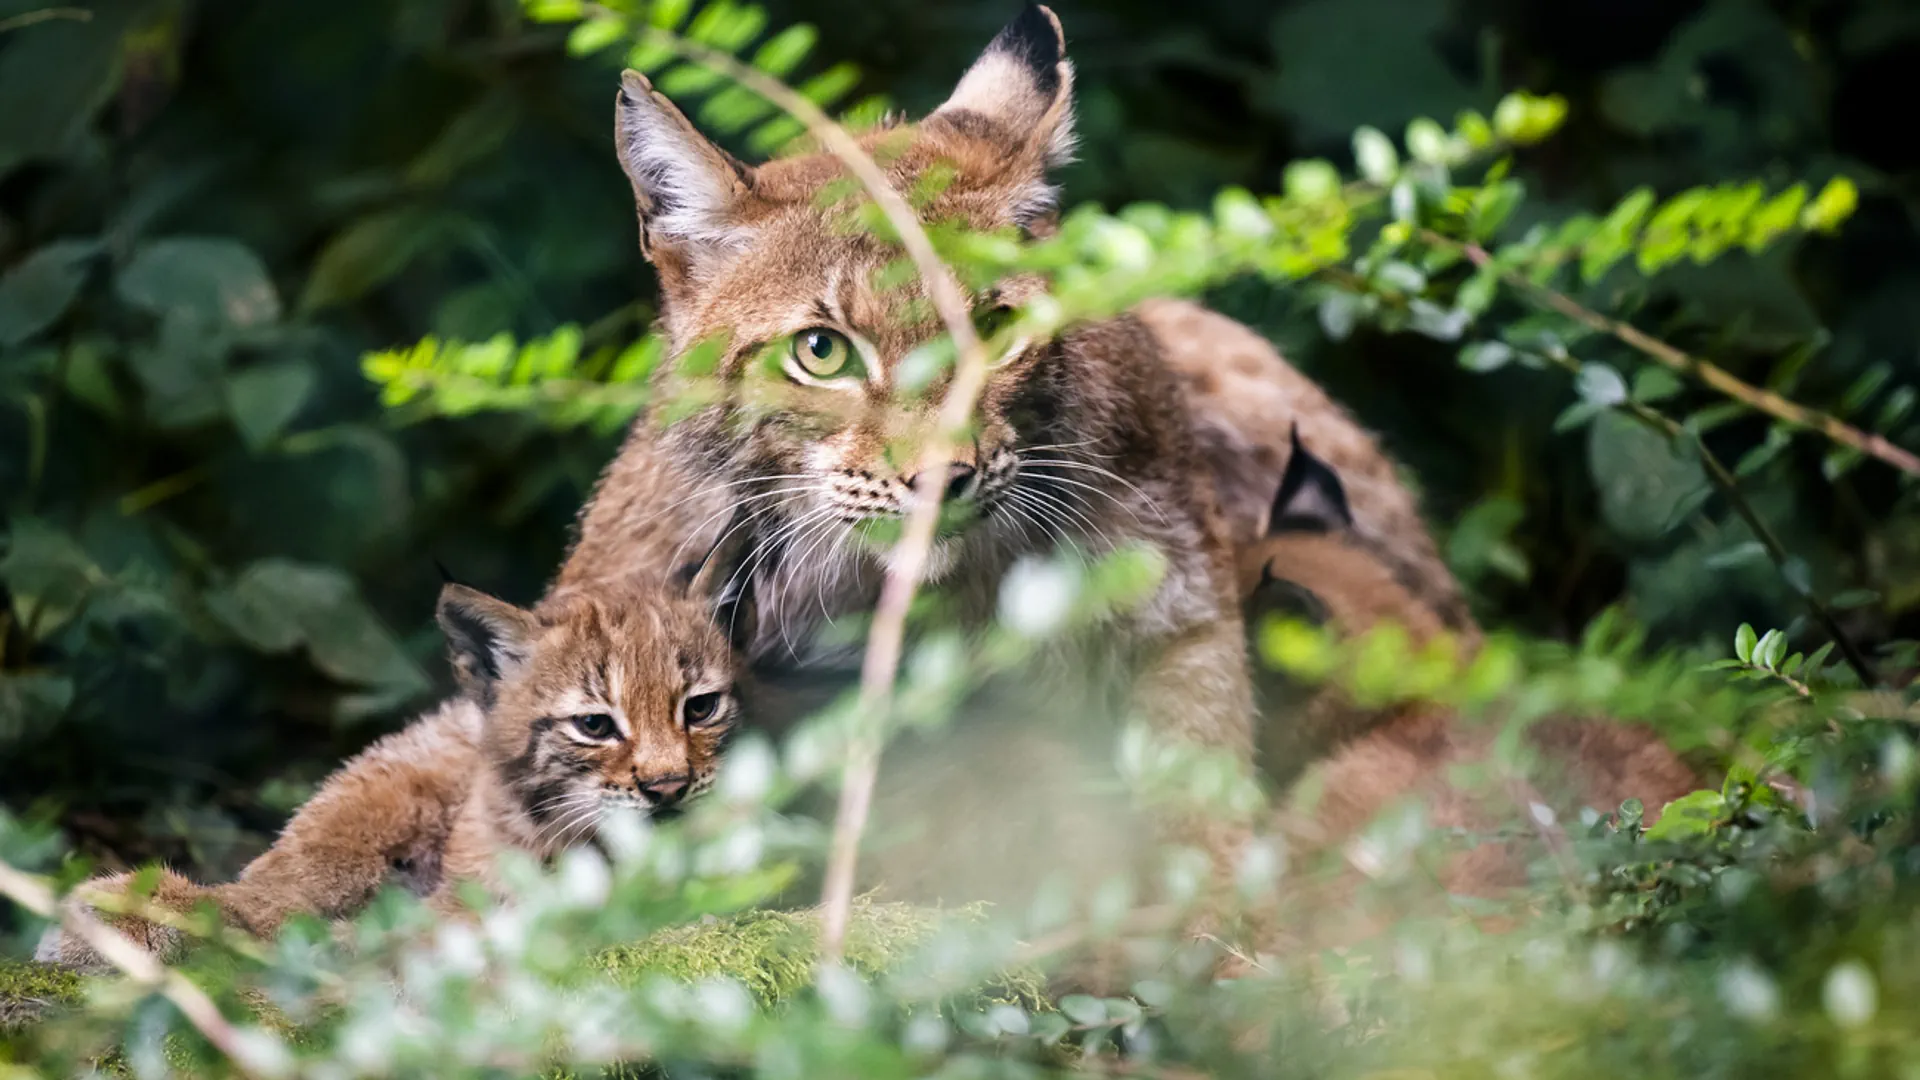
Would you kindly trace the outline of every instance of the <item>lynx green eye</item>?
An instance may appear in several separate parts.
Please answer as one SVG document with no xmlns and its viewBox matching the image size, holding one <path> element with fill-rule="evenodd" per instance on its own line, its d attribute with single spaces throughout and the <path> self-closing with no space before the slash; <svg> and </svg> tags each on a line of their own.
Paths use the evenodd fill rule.
<svg viewBox="0 0 1920 1080">
<path fill-rule="evenodd" d="M 683 706 L 684 720 L 687 726 L 697 726 L 712 721 L 718 714 L 724 695 L 719 692 L 712 692 L 692 696 L 686 699 Z"/>
<path fill-rule="evenodd" d="M 578 732 L 589 739 L 602 740 L 613 737 L 617 732 L 617 726 L 609 714 L 590 714 L 573 717 L 573 724 Z"/>
<path fill-rule="evenodd" d="M 849 340 L 837 331 L 821 328 L 812 328 L 796 334 L 792 340 L 791 353 L 793 361 L 805 375 L 815 379 L 826 380 L 861 376 L 861 365 Z"/>
</svg>

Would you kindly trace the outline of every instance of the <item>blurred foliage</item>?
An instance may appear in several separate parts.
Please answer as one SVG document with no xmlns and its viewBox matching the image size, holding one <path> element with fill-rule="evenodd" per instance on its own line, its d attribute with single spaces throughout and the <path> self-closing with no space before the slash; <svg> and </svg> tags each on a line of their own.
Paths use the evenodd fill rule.
<svg viewBox="0 0 1920 1080">
<path fill-rule="evenodd" d="M 1124 302 L 1135 288 L 1194 290 L 1266 332 L 1401 456 L 1484 620 L 1549 640 L 1498 644 L 1463 676 L 1365 645 L 1348 666 L 1310 635 L 1269 640 L 1268 658 L 1385 700 L 1431 698 L 1519 723 L 1554 707 L 1641 718 L 1732 763 L 1724 784 L 1688 797 L 1648 832 L 1635 814 L 1581 824 L 1547 913 L 1506 939 L 1415 923 L 1381 947 L 1176 996 L 1151 979 L 1126 998 L 952 1005 L 950 995 L 1023 955 L 1008 942 L 1059 929 L 1045 918 L 933 946 L 870 988 L 828 968 L 790 1010 L 763 1012 L 738 981 L 608 986 L 539 959 L 529 940 L 600 947 L 765 899 L 759 858 L 736 857 L 757 807 L 686 843 L 715 853 L 690 894 L 680 839 L 528 883 L 527 916 L 489 924 L 487 943 L 432 931 L 400 900 L 369 913 L 355 957 L 309 927 L 207 982 L 236 1016 L 262 992 L 315 1027 L 304 1046 L 354 1074 L 446 1074 L 449 1031 L 472 1073 L 655 1055 L 710 1070 L 983 1075 L 1129 1048 L 1119 1071 L 1358 1076 L 1416 1066 L 1433 1075 L 1893 1073 L 1915 1030 L 1912 694 L 1867 688 L 1826 646 L 1838 626 L 1896 687 L 1910 681 L 1920 600 L 1920 513 L 1898 471 L 1703 381 L 1696 361 L 1901 446 L 1915 446 L 1920 335 L 1920 152 L 1889 114 L 1920 61 L 1920 18 L 1894 0 L 1523 3 L 1518 0 L 1210 0 L 1183 5 L 1060 2 L 1076 67 L 1082 157 L 1063 174 L 1072 215 L 1058 241 L 1013 252 L 944 237 L 950 256 L 989 271 L 1030 260 L 1056 273 L 1060 317 Z M 608 102 L 621 61 L 648 68 L 733 150 L 753 157 L 799 133 L 761 101 L 672 58 L 611 10 L 562 0 L 295 5 L 119 0 L 53 10 L 0 0 L 0 803 L 0 857 L 48 869 L 65 843 L 111 866 L 162 857 L 203 879 L 230 875 L 335 763 L 440 690 L 434 564 L 515 601 L 536 596 L 658 350 L 628 188 L 611 155 Z M 766 6 L 655 4 L 644 16 L 745 58 L 854 118 L 930 108 L 1008 13 L 1001 4 L 780 0 Z M 32 1047 L 53 1068 L 120 1046 L 135 1073 L 214 1056 L 152 995 L 113 995 Z M 1662 358 L 1576 313 L 1629 321 L 1682 359 Z M 254 1072 L 280 1072 L 292 1050 L 248 1028 Z M 416 1013 L 395 1006 L 387 962 L 405 963 Z M 1813 793 L 1810 814 L 1786 807 L 1773 780 Z M 1248 1022 L 1283 1054 L 1251 1064 Z"/>
</svg>

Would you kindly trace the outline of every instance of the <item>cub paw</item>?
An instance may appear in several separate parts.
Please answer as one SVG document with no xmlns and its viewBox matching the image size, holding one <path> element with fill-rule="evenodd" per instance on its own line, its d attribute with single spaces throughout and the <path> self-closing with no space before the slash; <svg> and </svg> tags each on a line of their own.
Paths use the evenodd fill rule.
<svg viewBox="0 0 1920 1080">
<path fill-rule="evenodd" d="M 115 912 L 96 905 L 129 898 L 137 873 L 125 872 L 83 882 L 63 902 L 64 906 L 89 915 L 131 940 L 134 944 L 163 962 L 177 957 L 184 947 L 184 936 L 179 929 L 134 915 Z M 34 960 L 90 973 L 108 973 L 115 967 L 65 925 L 54 925 L 44 933 L 35 950 Z M 207 895 L 206 890 L 174 872 L 162 868 L 159 882 L 145 900 L 148 904 L 184 915 L 190 913 Z"/>
</svg>

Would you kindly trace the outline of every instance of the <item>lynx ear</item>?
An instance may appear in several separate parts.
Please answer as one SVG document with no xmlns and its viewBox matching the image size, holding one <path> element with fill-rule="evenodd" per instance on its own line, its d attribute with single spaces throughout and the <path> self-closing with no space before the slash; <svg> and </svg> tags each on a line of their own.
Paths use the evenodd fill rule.
<svg viewBox="0 0 1920 1080">
<path fill-rule="evenodd" d="M 738 213 L 749 194 L 749 168 L 702 136 L 680 110 L 653 88 L 644 75 L 630 70 L 623 73 L 616 111 L 616 141 L 621 163 L 632 184 L 641 220 L 643 251 L 657 262 L 666 251 L 736 246 L 745 241 L 748 232 L 738 223 Z"/>
<path fill-rule="evenodd" d="M 1065 56 L 1065 39 L 1059 20 L 1049 8 L 1029 2 L 1021 14 L 1000 31 L 962 77 L 949 99 L 927 119 L 929 123 L 1002 144 L 1016 167 L 1031 162 L 1033 191 L 1020 199 L 1016 219 L 1023 224 L 1051 208 L 1055 192 L 1044 184 L 1044 170 L 1071 161 L 1075 142 L 1072 102 L 1073 69 Z"/>
<path fill-rule="evenodd" d="M 1267 530 L 1268 535 L 1301 531 L 1334 532 L 1350 528 L 1353 522 L 1343 485 L 1332 468 L 1305 449 L 1295 424 L 1291 439 L 1291 451 L 1286 470 L 1271 509 Z"/>
<path fill-rule="evenodd" d="M 463 690 L 484 707 L 492 706 L 497 682 L 517 674 L 527 664 L 539 626 L 534 614 L 465 586 L 449 583 L 443 587 L 437 609 L 437 619 L 446 636 L 456 676 Z"/>
</svg>

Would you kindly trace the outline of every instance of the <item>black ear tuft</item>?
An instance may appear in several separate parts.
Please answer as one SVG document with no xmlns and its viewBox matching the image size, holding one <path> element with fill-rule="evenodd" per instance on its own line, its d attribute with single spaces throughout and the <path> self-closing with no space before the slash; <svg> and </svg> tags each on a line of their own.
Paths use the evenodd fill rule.
<svg viewBox="0 0 1920 1080">
<path fill-rule="evenodd" d="M 438 558 L 432 560 L 443 584 L 456 584 L 460 583 L 448 569 Z"/>
<path fill-rule="evenodd" d="M 1273 503 L 1267 528 L 1268 535 L 1299 531 L 1332 532 L 1351 528 L 1353 521 L 1343 485 L 1332 468 L 1309 452 L 1301 441 L 1296 422 L 1291 435 L 1291 450 L 1286 470 Z"/>
<path fill-rule="evenodd" d="M 1059 65 L 1064 56 L 1064 40 L 1060 24 L 1050 9 L 1030 0 L 1019 15 L 999 32 L 986 48 L 986 54 L 1001 53 L 1017 58 L 1030 72 L 1035 88 L 1049 99 L 1058 91 L 1060 83 Z"/>
</svg>

